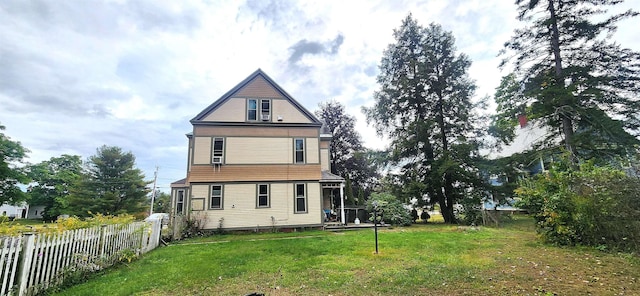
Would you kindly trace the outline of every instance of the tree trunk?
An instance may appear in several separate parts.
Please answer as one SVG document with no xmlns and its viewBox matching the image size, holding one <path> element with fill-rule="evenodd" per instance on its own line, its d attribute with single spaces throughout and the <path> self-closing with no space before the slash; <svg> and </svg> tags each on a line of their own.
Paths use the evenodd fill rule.
<svg viewBox="0 0 640 296">
<path fill-rule="evenodd" d="M 548 0 L 548 10 L 550 14 L 550 22 L 552 35 L 551 38 L 551 44 L 555 62 L 554 66 L 556 82 L 560 88 L 565 89 L 565 84 L 562 69 L 562 59 L 560 49 L 560 40 L 556 12 L 554 4 L 554 0 Z M 565 113 L 566 110 L 562 107 L 567 106 L 572 107 L 567 97 L 565 97 L 560 101 L 560 105 L 555 107 L 556 109 L 561 108 L 560 116 L 562 116 L 562 131 L 564 136 L 565 146 L 570 155 L 572 161 L 577 161 L 577 156 L 574 148 L 572 142 L 574 132 L 573 127 L 573 121 L 569 114 Z M 566 91 L 560 92 L 564 95 Z"/>
</svg>

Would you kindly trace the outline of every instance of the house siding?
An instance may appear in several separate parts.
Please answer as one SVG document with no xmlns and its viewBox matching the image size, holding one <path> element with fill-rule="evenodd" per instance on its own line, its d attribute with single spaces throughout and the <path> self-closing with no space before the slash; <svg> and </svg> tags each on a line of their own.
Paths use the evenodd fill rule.
<svg viewBox="0 0 640 296">
<path fill-rule="evenodd" d="M 326 171 L 330 171 L 329 156 L 329 150 L 327 149 L 322 149 L 320 150 L 321 162 L 321 170 Z"/>
<path fill-rule="evenodd" d="M 211 164 L 211 153 L 212 137 L 194 137 L 194 141 L 193 164 Z"/>
<path fill-rule="evenodd" d="M 284 98 L 282 94 L 272 87 L 264 78 L 260 77 L 256 77 L 255 79 L 236 92 L 231 96 L 236 97 L 241 97 L 264 98 Z"/>
<path fill-rule="evenodd" d="M 218 126 L 194 126 L 194 136 L 201 137 L 225 136 L 242 137 L 319 137 L 319 132 L 317 127 L 310 127 L 304 128 L 269 125 L 264 127 L 256 126 L 240 126 L 236 127 Z"/>
<path fill-rule="evenodd" d="M 214 229 L 219 227 L 221 222 L 223 228 L 245 228 L 263 228 L 293 226 L 316 225 L 320 224 L 321 210 L 320 196 L 321 192 L 319 182 L 306 183 L 307 187 L 307 213 L 294 213 L 294 183 L 270 183 L 270 196 L 271 204 L 269 208 L 256 208 L 256 183 L 242 184 L 224 184 L 224 201 L 225 207 L 224 211 L 216 210 L 209 210 L 199 213 L 195 217 L 203 218 L 207 229 Z"/>
<path fill-rule="evenodd" d="M 300 180 L 320 180 L 321 176 L 320 164 L 308 165 L 298 165 L 290 164 L 288 165 L 223 165 L 215 167 L 212 165 L 205 165 L 193 166 L 188 179 L 190 183 L 199 182 L 205 182 L 209 181 L 218 182 L 247 181 L 284 181 L 293 179 Z"/>
<path fill-rule="evenodd" d="M 230 99 L 220 106 L 214 111 L 205 117 L 202 121 L 210 121 L 233 122 L 244 122 L 246 118 L 246 100 L 243 98 L 233 98 Z M 244 110 L 244 112 L 241 111 Z"/>
<path fill-rule="evenodd" d="M 226 164 L 285 164 L 293 162 L 293 146 L 291 138 L 230 138 L 227 138 L 227 153 Z"/>
<path fill-rule="evenodd" d="M 274 122 L 291 123 L 312 123 L 312 121 L 302 113 L 294 106 L 286 100 L 273 100 L 273 112 Z M 280 117 L 283 119 L 281 121 L 277 121 L 278 117 Z"/>
</svg>

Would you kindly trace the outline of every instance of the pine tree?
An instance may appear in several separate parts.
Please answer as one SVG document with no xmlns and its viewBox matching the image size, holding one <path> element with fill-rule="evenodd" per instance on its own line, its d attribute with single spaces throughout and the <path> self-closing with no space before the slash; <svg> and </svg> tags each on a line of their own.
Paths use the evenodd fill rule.
<svg viewBox="0 0 640 296">
<path fill-rule="evenodd" d="M 135 156 L 130 152 L 124 153 L 119 147 L 109 146 L 103 146 L 97 149 L 97 154 L 90 157 L 83 179 L 70 196 L 70 207 L 77 216 L 87 216 L 89 212 L 115 215 L 124 213 L 135 214 L 140 212 L 147 208 L 147 194 L 149 190 L 146 186 L 151 183 L 144 180 L 144 176 L 140 170 L 135 167 Z"/>
<path fill-rule="evenodd" d="M 512 62 L 516 79 L 521 87 L 514 92 L 511 110 L 524 106 L 529 117 L 548 127 L 550 132 L 546 144 L 551 147 L 560 139 L 575 162 L 579 158 L 611 158 L 625 153 L 629 147 L 639 143 L 638 139 L 640 124 L 640 103 L 638 96 L 640 89 L 640 55 L 611 41 L 611 37 L 616 29 L 616 23 L 623 19 L 638 15 L 632 11 L 609 15 L 606 8 L 623 2 L 618 0 L 517 0 L 519 20 L 527 23 L 526 27 L 515 30 L 515 34 L 505 45 L 503 65 Z"/>
<path fill-rule="evenodd" d="M 373 123 L 379 134 L 386 134 L 392 142 L 393 158 L 401 168 L 400 176 L 395 177 L 391 182 L 410 189 L 413 198 L 421 199 L 426 195 L 431 203 L 438 203 L 446 223 L 456 223 L 456 218 L 453 212 L 453 206 L 470 191 L 480 187 L 481 183 L 474 164 L 478 146 L 476 138 L 478 132 L 475 128 L 478 118 L 474 112 L 476 106 L 470 101 L 475 89 L 475 83 L 468 78 L 467 71 L 471 62 L 465 54 L 456 54 L 454 36 L 435 23 L 426 27 L 421 27 L 410 14 L 394 32 L 395 43 L 389 45 L 382 58 L 378 80 L 381 89 L 374 94 L 376 103 L 372 108 L 364 108 L 369 123 Z"/>
</svg>

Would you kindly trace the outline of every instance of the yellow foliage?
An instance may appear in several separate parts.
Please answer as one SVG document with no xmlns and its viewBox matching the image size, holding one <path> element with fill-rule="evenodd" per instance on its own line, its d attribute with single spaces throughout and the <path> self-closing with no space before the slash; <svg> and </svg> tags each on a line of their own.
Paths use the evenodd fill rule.
<svg viewBox="0 0 640 296">
<path fill-rule="evenodd" d="M 91 213 L 93 216 L 83 219 L 79 218 L 75 216 L 67 218 L 61 218 L 52 224 L 45 224 L 41 226 L 34 226 L 22 225 L 18 222 L 14 221 L 0 221 L 0 235 L 16 236 L 26 232 L 48 233 L 59 232 L 102 225 L 120 224 L 124 225 L 135 221 L 134 216 L 127 214 L 123 214 L 115 216 L 111 215 L 95 214 Z"/>
</svg>

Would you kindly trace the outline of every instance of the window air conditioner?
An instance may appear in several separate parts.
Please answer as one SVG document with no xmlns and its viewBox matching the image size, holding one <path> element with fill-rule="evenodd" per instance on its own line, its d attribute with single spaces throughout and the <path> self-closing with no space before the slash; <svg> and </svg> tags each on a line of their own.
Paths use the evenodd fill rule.
<svg viewBox="0 0 640 296">
<path fill-rule="evenodd" d="M 270 119 L 270 115 L 268 114 L 262 114 L 261 116 L 261 120 L 264 121 L 269 121 Z"/>
</svg>

